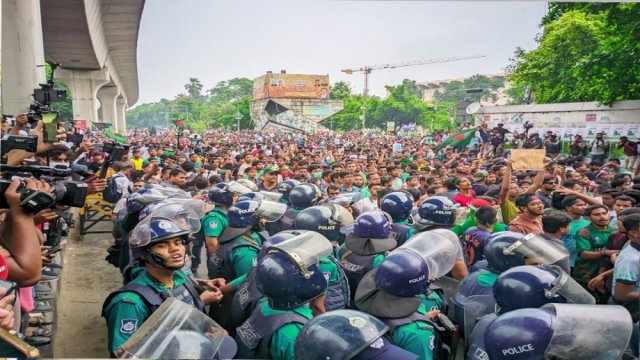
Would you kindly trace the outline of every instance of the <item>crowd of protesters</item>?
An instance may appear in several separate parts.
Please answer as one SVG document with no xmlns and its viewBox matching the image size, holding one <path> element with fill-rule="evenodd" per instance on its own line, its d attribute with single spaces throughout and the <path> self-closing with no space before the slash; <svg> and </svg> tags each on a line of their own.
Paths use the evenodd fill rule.
<svg viewBox="0 0 640 360">
<path fill-rule="evenodd" d="M 600 305 L 615 304 L 624 305 L 637 327 L 640 285 L 640 179 L 637 161 L 639 143 L 625 137 L 611 144 L 598 134 L 593 141 L 586 141 L 578 135 L 569 142 L 567 154 L 554 132 L 511 134 L 500 124 L 491 130 L 487 124 L 480 124 L 472 141 L 460 146 L 439 146 L 451 133 L 445 132 L 427 136 L 369 131 L 338 132 L 319 130 L 308 134 L 270 131 L 225 132 L 215 130 L 199 134 L 190 130 L 140 129 L 127 132 L 128 150 L 120 159 L 110 159 L 102 144 L 113 141 L 97 130 L 87 131 L 79 144 L 66 143 L 62 129 L 59 145 L 39 144 L 39 153 L 21 160 L 23 164 L 78 168 L 99 174 L 105 161 L 111 162 L 105 179 L 91 179 L 92 194 L 112 185 L 120 200 L 113 202 L 114 236 L 118 242 L 128 235 L 121 226 L 131 212 L 131 196 L 151 187 L 178 189 L 227 213 L 238 203 L 221 204 L 211 195 L 231 183 L 240 183 L 257 192 L 283 193 L 281 202 L 294 212 L 292 224 L 309 208 L 335 202 L 349 211 L 358 229 L 359 219 L 384 211 L 384 198 L 401 192 L 411 199 L 410 211 L 399 223 L 407 222 L 406 239 L 394 241 L 394 246 L 366 255 L 393 254 L 424 230 L 447 229 L 456 235 L 461 252 L 448 276 L 465 284 L 474 274 L 495 273 L 491 286 L 507 268 L 496 271 L 489 253 L 493 242 L 502 235 L 540 236 L 565 255 L 552 261 L 578 284 Z M 222 248 L 218 242 L 224 233 L 207 227 L 210 210 L 201 219 L 204 240 L 193 242 L 189 250 L 188 272 L 192 276 L 210 274 L 210 289 L 222 290 L 240 277 L 222 279 L 201 268 Z M 40 271 L 24 272 L 23 256 L 31 267 L 40 269 L 46 259 L 35 261 L 32 253 L 40 252 L 40 243 L 31 245 L 3 236 L 8 275 L 2 277 L 17 282 L 21 289 L 35 285 Z M 57 215 L 46 212 L 32 216 L 23 214 L 14 190 L 18 185 L 14 183 L 8 188 L 6 197 L 10 207 L 3 224 L 13 228 L 13 237 L 37 237 L 36 225 L 51 221 Z M 109 350 L 114 354 L 144 320 L 131 315 L 114 325 L 108 313 L 114 302 L 105 309 L 110 327 Z M 515 170 L 508 151 L 517 148 L 546 150 L 543 171 Z M 290 192 L 301 185 L 314 185 L 320 196 L 305 206 L 292 205 Z M 366 305 L 356 306 L 366 274 L 355 281 L 349 276 L 352 300 L 343 307 L 360 310 L 378 317 L 385 317 Z M 292 358 L 294 341 L 281 334 L 277 339 L 282 349 L 272 344 L 268 355 L 275 358 Z M 452 211 L 455 217 L 442 223 L 424 216 L 423 210 L 437 201 L 443 207 L 433 213 Z M 432 346 L 428 355 L 422 346 L 404 344 L 396 334 L 394 344 L 421 358 L 438 358 Z M 351 270 L 344 261 L 351 254 L 335 253 L 339 264 L 348 275 Z M 21 118 L 12 129 L 3 127 L 3 132 L 19 134 L 26 125 Z M 265 229 L 271 237 L 294 227 L 282 225 Z M 207 301 L 202 294 L 203 303 L 221 303 L 228 292 L 222 291 Z M 0 317 L 8 318 L 12 307 L 0 300 Z M 445 309 L 444 305 L 432 307 L 427 316 L 433 320 Z M 637 336 L 624 346 L 637 355 Z M 620 158 L 610 156 L 612 147 L 623 149 L 624 156 Z M 520 265 L 548 264 L 526 255 L 528 260 Z M 333 313 L 312 304 L 314 315 Z M 384 256 L 372 264 L 386 270 Z M 15 327 L 14 321 L 5 320 L 0 325 L 8 329 Z M 264 292 L 274 310 L 272 294 L 265 288 Z M 268 256 L 255 265 L 259 272 Z M 145 257 L 148 274 L 155 274 Z M 28 186 L 46 186 L 34 180 Z M 214 219 L 221 229 L 229 225 Z M 283 183 L 294 185 L 282 191 Z M 17 231 L 23 222 L 31 224 Z M 23 313 L 30 311 L 21 303 Z M 136 232 L 134 223 L 128 232 Z"/>
</svg>

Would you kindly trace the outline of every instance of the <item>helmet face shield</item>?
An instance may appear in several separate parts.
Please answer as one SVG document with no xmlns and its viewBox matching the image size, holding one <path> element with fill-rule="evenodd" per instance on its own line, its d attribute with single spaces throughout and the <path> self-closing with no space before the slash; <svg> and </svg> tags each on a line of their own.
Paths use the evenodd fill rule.
<svg viewBox="0 0 640 360">
<path fill-rule="evenodd" d="M 449 272 L 454 266 L 460 245 L 455 235 L 451 231 L 439 229 L 420 233 L 410 238 L 406 243 L 399 247 L 396 251 L 409 250 L 418 253 L 424 260 L 429 270 L 429 280 L 433 280 L 443 276 Z M 453 234 L 452 237 L 449 233 Z"/>
<path fill-rule="evenodd" d="M 226 185 L 226 190 L 234 193 L 238 195 L 240 195 L 248 193 L 252 191 L 251 189 L 240 183 L 233 181 L 235 182 L 231 182 Z"/>
<path fill-rule="evenodd" d="M 150 217 L 161 217 L 170 219 L 182 229 L 188 231 L 193 234 L 198 232 L 201 226 L 200 219 L 206 214 L 206 202 L 199 200 L 189 200 L 185 201 L 181 200 L 177 200 L 167 204 L 162 205 L 154 209 Z"/>
<path fill-rule="evenodd" d="M 553 264 L 569 256 L 569 253 L 563 248 L 552 243 L 541 235 L 535 234 L 529 234 L 524 236 L 521 240 L 517 241 L 503 251 L 505 255 L 512 255 L 516 252 L 537 263 L 548 265 Z"/>
<path fill-rule="evenodd" d="M 329 256 L 333 252 L 333 247 L 330 241 L 325 237 L 317 232 L 309 231 L 304 231 L 302 233 L 268 248 L 267 252 L 275 251 L 279 251 L 287 254 L 300 270 L 301 272 L 306 273 L 308 267 L 318 263 L 321 258 Z"/>
<path fill-rule="evenodd" d="M 261 191 L 257 193 L 259 194 L 259 196 L 264 200 L 275 202 L 279 202 L 283 199 L 283 195 L 282 193 L 278 193 L 266 191 Z"/>
<path fill-rule="evenodd" d="M 595 298 L 586 290 L 558 266 L 546 266 L 559 274 L 557 278 L 553 282 L 551 288 L 545 291 L 545 296 L 550 299 L 552 299 L 559 295 L 566 299 L 567 303 L 580 304 L 588 304 L 595 305 Z"/>
<path fill-rule="evenodd" d="M 337 222 L 343 226 L 352 226 L 354 223 L 354 219 L 350 212 L 342 206 L 338 204 L 333 204 L 332 209 L 333 207 L 332 219 Z"/>
<path fill-rule="evenodd" d="M 287 208 L 285 204 L 264 200 L 260 202 L 260 204 L 255 215 L 259 218 L 265 219 L 268 222 L 274 222 L 280 219 L 284 214 Z"/>
<path fill-rule="evenodd" d="M 548 304 L 542 307 L 556 315 L 553 324 L 553 334 L 545 354 L 546 358 L 553 356 L 563 359 L 599 359 L 610 360 L 619 359 L 622 353 L 626 348 L 632 334 L 632 320 L 628 310 L 621 306 L 615 305 Z"/>
</svg>

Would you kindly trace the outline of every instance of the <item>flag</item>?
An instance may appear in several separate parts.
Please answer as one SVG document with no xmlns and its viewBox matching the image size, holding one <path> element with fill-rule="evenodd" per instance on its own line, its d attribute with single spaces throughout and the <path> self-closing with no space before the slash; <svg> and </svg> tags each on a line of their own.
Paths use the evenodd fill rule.
<svg viewBox="0 0 640 360">
<path fill-rule="evenodd" d="M 111 139 L 124 144 L 128 143 L 127 139 L 122 135 L 120 134 L 115 134 L 110 130 L 108 129 L 104 131 L 105 136 L 106 136 Z"/>
<path fill-rule="evenodd" d="M 474 136 L 477 129 L 475 128 L 471 128 L 462 131 L 458 133 L 451 135 L 445 139 L 442 143 L 435 147 L 436 151 L 448 146 L 460 148 L 465 148 L 470 142 L 470 141 Z"/>
<path fill-rule="evenodd" d="M 178 120 L 174 120 L 173 122 L 176 127 L 181 128 L 185 125 L 183 125 L 184 123 L 184 119 L 176 119 Z"/>
<path fill-rule="evenodd" d="M 112 124 L 108 123 L 100 122 L 92 122 L 92 125 L 96 128 L 102 130 L 102 129 L 106 129 L 110 128 Z"/>
</svg>

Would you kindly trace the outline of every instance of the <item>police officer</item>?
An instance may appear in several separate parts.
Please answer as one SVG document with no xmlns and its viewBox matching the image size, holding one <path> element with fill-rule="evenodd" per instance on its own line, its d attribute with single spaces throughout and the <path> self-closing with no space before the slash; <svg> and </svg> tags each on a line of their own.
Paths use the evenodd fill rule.
<svg viewBox="0 0 640 360">
<path fill-rule="evenodd" d="M 620 359 L 631 337 L 632 329 L 632 319 L 623 306 L 607 305 L 555 304 L 551 303 L 539 308 L 526 308 L 512 311 L 499 316 L 489 324 L 484 335 L 488 358 L 495 360 L 584 359 L 596 359 L 609 360 Z"/>
<path fill-rule="evenodd" d="M 437 233 L 423 233 L 392 252 L 379 265 L 364 276 L 358 287 L 355 297 L 355 304 L 359 309 L 379 318 L 391 328 L 389 332 L 394 344 L 417 355 L 421 359 L 439 358 L 441 347 L 437 338 L 437 327 L 434 321 L 440 312 L 429 309 L 424 296 L 429 293 L 429 281 L 441 277 L 453 267 L 459 243 Z"/>
<path fill-rule="evenodd" d="M 480 360 L 488 358 L 484 347 L 484 336 L 487 327 L 498 315 L 523 308 L 538 308 L 548 303 L 595 304 L 595 299 L 563 270 L 554 265 L 546 265 L 534 266 L 526 265 L 512 268 L 500 274 L 493 287 L 493 293 L 498 309 L 497 313 L 493 313 L 483 316 L 473 328 L 468 340 L 469 346 L 467 353 L 467 359 Z"/>
<path fill-rule="evenodd" d="M 413 225 L 417 232 L 439 229 L 452 229 L 456 221 L 458 205 L 448 198 L 440 196 L 434 196 L 424 200 L 417 209 L 413 209 L 411 215 L 413 221 Z M 460 251 L 455 264 L 451 272 L 451 276 L 456 280 L 461 280 L 468 275 L 468 270 L 464 258 L 461 246 Z"/>
<path fill-rule="evenodd" d="M 290 191 L 287 198 L 288 200 L 289 207 L 282 218 L 278 222 L 276 228 L 272 230 L 278 232 L 293 229 L 294 227 L 295 221 L 299 213 L 305 209 L 317 204 L 321 197 L 321 193 L 318 187 L 312 184 L 303 184 L 295 187 Z"/>
<path fill-rule="evenodd" d="M 270 222 L 275 221 L 283 215 L 286 208 L 284 204 L 276 203 L 264 200 L 256 201 L 239 201 L 228 209 L 227 213 L 228 223 L 218 239 L 220 246 L 209 260 L 210 278 L 223 278 L 228 282 L 248 273 L 256 265 L 258 252 L 263 242 L 268 239 L 268 235 L 263 231 L 261 220 Z"/>
<path fill-rule="evenodd" d="M 300 185 L 301 183 L 297 180 L 293 179 L 289 179 L 282 182 L 278 184 L 278 189 L 277 187 L 278 192 L 282 194 L 282 197 L 281 202 L 287 205 L 289 204 L 288 200 L 288 196 L 292 189 Z"/>
<path fill-rule="evenodd" d="M 347 360 L 352 359 L 404 360 L 418 359 L 416 355 L 394 345 L 389 342 L 384 335 L 389 331 L 389 327 L 383 322 L 369 314 L 353 310 L 336 310 L 313 318 L 306 324 L 296 340 L 295 347 L 295 358 L 312 360 L 341 359 Z"/>
<path fill-rule="evenodd" d="M 350 289 L 357 289 L 359 282 L 366 273 L 380 264 L 389 251 L 395 248 L 397 243 L 391 231 L 391 227 L 392 221 L 388 214 L 381 211 L 375 211 L 362 214 L 355 220 L 355 224 L 352 232 L 346 237 L 345 242 L 338 250 L 338 258 L 349 282 Z"/>
<path fill-rule="evenodd" d="M 130 239 L 130 245 L 138 255 L 138 259 L 144 268 L 140 269 L 138 274 L 129 284 L 109 295 L 103 306 L 102 316 L 106 318 L 108 326 L 108 343 L 109 351 L 114 353 L 117 348 L 128 339 L 162 302 L 167 297 L 174 297 L 201 310 L 203 305 L 198 293 L 186 273 L 179 270 L 185 265 L 186 245 L 190 229 L 180 227 L 169 218 L 156 217 L 152 215 L 148 217 L 133 230 Z"/>
<path fill-rule="evenodd" d="M 318 266 L 317 260 L 330 254 L 333 248 L 328 240 L 306 238 L 313 241 L 301 246 L 300 241 L 306 239 L 298 237 L 290 239 L 270 248 L 269 252 L 258 264 L 256 278 L 258 286 L 267 298 L 267 301 L 260 302 L 248 319 L 236 329 L 236 340 L 238 344 L 238 358 L 280 359 L 293 359 L 295 340 L 305 324 L 313 315 L 308 303 L 320 297 L 327 290 L 327 281 Z"/>
<path fill-rule="evenodd" d="M 336 248 L 344 243 L 345 238 L 353 229 L 354 220 L 352 215 L 340 205 L 332 204 L 326 204 L 324 205 L 312 206 L 300 212 L 297 217 L 294 225 L 295 229 L 316 231 L 322 234 L 333 243 Z"/>
<path fill-rule="evenodd" d="M 499 275 L 501 273 L 513 267 L 518 266 L 525 265 L 525 260 L 524 256 L 518 253 L 505 253 L 505 249 L 507 249 L 522 238 L 522 234 L 510 232 L 502 232 L 491 236 L 485 248 L 485 255 L 487 262 L 487 268 L 472 273 L 464 279 L 461 283 L 458 293 L 450 299 L 454 307 L 455 319 L 457 323 L 464 326 L 463 331 L 467 336 L 471 334 L 471 331 L 477 320 L 484 315 L 493 312 L 495 305 L 495 300 L 493 296 L 493 286 Z M 472 314 L 470 309 L 473 309 L 474 313 Z M 471 304 L 467 309 L 467 304 Z"/>
<path fill-rule="evenodd" d="M 416 231 L 408 221 L 413 205 L 413 197 L 408 193 L 404 191 L 395 191 L 388 194 L 383 197 L 380 204 L 381 210 L 388 213 L 393 220 L 392 231 L 399 246 L 405 243 L 411 236 Z"/>
<path fill-rule="evenodd" d="M 218 238 L 228 224 L 227 215 L 228 210 L 237 200 L 240 195 L 245 194 L 252 190 L 236 182 L 230 183 L 218 183 L 209 191 L 208 196 L 209 201 L 216 205 L 214 208 L 208 211 L 202 219 L 202 231 L 195 237 L 204 236 L 204 241 L 207 251 L 207 260 L 211 257 L 218 247 Z M 209 270 L 209 275 L 213 275 L 210 269 Z M 209 261 L 206 265 L 209 266 Z"/>
</svg>

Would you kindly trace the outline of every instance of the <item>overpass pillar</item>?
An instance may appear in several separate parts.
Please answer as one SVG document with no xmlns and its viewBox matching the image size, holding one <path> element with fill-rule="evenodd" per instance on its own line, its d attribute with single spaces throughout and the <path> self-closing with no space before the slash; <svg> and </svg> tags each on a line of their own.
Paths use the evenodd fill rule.
<svg viewBox="0 0 640 360">
<path fill-rule="evenodd" d="M 72 97 L 73 115 L 74 119 L 85 119 L 89 121 L 98 122 L 97 104 L 96 103 L 98 90 L 104 85 L 110 82 L 110 76 L 107 69 L 97 70 L 63 69 L 58 69 L 55 73 L 56 78 L 66 84 L 71 89 Z"/>
<path fill-rule="evenodd" d="M 16 115 L 27 111 L 31 103 L 30 96 L 35 88 L 39 87 L 39 83 L 45 83 L 44 53 L 40 6 L 40 0 L 2 0 L 1 4 L 2 10 L 1 31 L 2 35 L 1 50 L 2 78 L 1 90 L 2 98 L 1 102 L 3 114 Z"/>
<path fill-rule="evenodd" d="M 100 101 L 101 105 L 101 121 L 112 124 L 112 129 L 117 132 L 118 128 L 117 123 L 116 100 L 119 95 L 119 91 L 117 87 L 113 86 L 103 86 L 97 91 L 97 96 Z"/>
<path fill-rule="evenodd" d="M 125 98 L 121 96 L 117 98 L 116 103 L 116 111 L 117 125 L 118 131 L 124 134 L 126 131 L 126 120 L 125 116 L 127 107 L 127 103 Z"/>
</svg>

